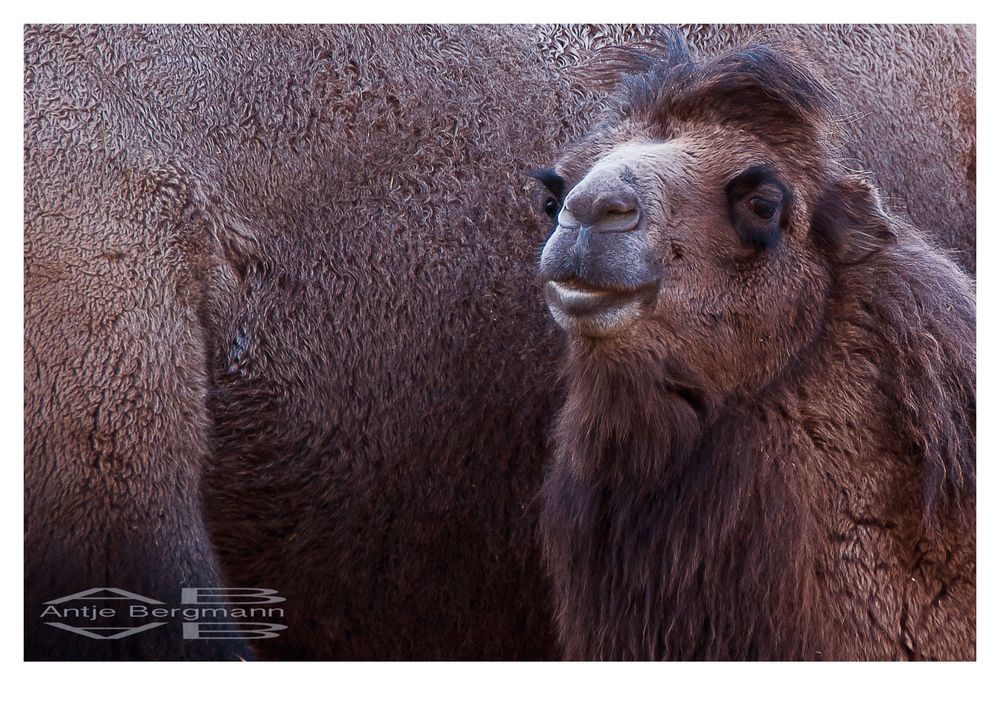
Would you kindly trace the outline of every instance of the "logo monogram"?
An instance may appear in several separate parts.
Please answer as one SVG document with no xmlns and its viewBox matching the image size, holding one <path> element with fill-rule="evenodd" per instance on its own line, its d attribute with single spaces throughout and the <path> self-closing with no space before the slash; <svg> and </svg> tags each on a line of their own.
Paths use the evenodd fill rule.
<svg viewBox="0 0 1000 709">
<path fill-rule="evenodd" d="M 258 588 L 213 588 L 181 587 L 181 604 L 177 607 L 170 607 L 162 601 L 117 588 L 97 587 L 48 601 L 41 614 L 41 618 L 54 618 L 47 625 L 97 640 L 117 640 L 166 625 L 170 619 L 181 619 L 183 638 L 190 640 L 255 640 L 277 637 L 287 626 L 279 623 L 245 622 L 246 618 L 284 618 L 283 609 L 274 605 L 287 600 L 274 589 Z M 139 626 L 106 625 L 72 625 L 63 621 L 77 618 L 93 622 L 100 620 L 122 618 L 153 620 Z M 124 610 L 107 604 L 96 604 L 95 601 L 115 601 L 127 604 Z"/>
</svg>

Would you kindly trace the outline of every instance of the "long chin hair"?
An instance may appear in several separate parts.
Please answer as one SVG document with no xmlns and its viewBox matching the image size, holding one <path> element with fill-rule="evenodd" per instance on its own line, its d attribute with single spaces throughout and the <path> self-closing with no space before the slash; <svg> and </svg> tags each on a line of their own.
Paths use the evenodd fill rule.
<svg viewBox="0 0 1000 709">
<path fill-rule="evenodd" d="M 567 401 L 556 427 L 556 447 L 543 490 L 544 510 L 541 522 L 546 562 L 554 584 L 561 639 L 568 659 L 753 659 L 822 657 L 823 635 L 806 632 L 817 627 L 815 573 L 809 568 L 811 535 L 801 512 L 805 507 L 785 469 L 767 453 L 781 447 L 766 411 L 731 406 L 719 417 L 716 404 L 690 373 L 668 372 L 650 357 L 611 361 L 576 347 L 566 363 Z"/>
</svg>

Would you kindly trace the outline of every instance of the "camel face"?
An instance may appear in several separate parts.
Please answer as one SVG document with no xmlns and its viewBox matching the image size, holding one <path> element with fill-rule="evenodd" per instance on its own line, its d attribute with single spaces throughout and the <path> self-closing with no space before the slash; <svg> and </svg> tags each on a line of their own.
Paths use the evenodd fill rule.
<svg viewBox="0 0 1000 709">
<path fill-rule="evenodd" d="M 599 133 L 568 151 L 553 169 L 563 193 L 552 195 L 560 204 L 553 231 L 543 248 L 539 269 L 547 305 L 555 321 L 579 346 L 658 351 L 703 384 L 710 381 L 725 391 L 761 384 L 810 338 L 819 321 L 819 295 L 826 289 L 823 256 L 809 237 L 809 200 L 818 188 L 800 161 L 816 148 L 805 143 L 792 160 L 788 151 L 773 148 L 750 127 L 708 120 L 636 126 L 624 124 Z"/>
</svg>

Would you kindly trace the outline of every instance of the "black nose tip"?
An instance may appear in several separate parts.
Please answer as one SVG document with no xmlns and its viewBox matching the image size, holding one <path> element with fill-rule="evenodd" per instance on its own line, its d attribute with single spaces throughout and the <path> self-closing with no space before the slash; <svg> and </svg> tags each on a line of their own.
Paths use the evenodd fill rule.
<svg viewBox="0 0 1000 709">
<path fill-rule="evenodd" d="M 623 187 L 621 190 L 593 192 L 589 190 L 575 191 L 568 197 L 564 206 L 582 226 L 593 226 L 606 225 L 610 227 L 628 224 L 634 227 L 640 208 L 638 198 L 632 191 Z"/>
</svg>

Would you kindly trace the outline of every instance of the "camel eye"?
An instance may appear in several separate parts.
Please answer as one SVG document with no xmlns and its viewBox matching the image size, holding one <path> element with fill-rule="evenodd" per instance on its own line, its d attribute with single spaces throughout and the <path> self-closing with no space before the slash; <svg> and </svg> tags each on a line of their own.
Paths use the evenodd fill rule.
<svg viewBox="0 0 1000 709">
<path fill-rule="evenodd" d="M 782 229 L 787 227 L 785 213 L 791 203 L 792 193 L 778 178 L 771 168 L 764 166 L 754 166 L 745 170 L 730 181 L 725 188 L 729 218 L 743 243 L 756 249 L 765 249 L 775 246 L 779 241 Z"/>
<path fill-rule="evenodd" d="M 776 202 L 759 197 L 755 197 L 749 200 L 748 205 L 751 211 L 758 217 L 763 220 L 770 220 L 774 215 L 779 207 Z"/>
<path fill-rule="evenodd" d="M 550 195 L 543 204 L 543 211 L 554 221 L 561 207 L 561 201 L 567 192 L 565 179 L 551 169 L 544 169 L 542 170 L 535 170 L 528 173 L 530 177 L 542 183 L 548 191 Z"/>
</svg>

